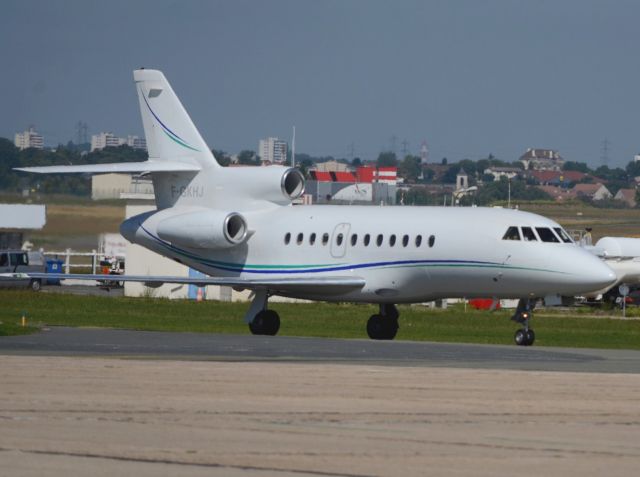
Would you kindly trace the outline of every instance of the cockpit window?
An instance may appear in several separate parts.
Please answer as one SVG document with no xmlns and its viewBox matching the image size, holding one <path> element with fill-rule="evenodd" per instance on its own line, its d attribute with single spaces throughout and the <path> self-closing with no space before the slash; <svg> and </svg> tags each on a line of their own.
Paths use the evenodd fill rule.
<svg viewBox="0 0 640 477">
<path fill-rule="evenodd" d="M 537 239 L 533 230 L 531 227 L 523 227 L 521 228 L 522 232 L 522 236 L 524 241 L 537 241 Z"/>
<path fill-rule="evenodd" d="M 555 231 L 562 240 L 563 242 L 568 243 L 573 243 L 573 242 L 566 232 L 560 227 L 556 227 L 558 228 L 554 228 Z"/>
<path fill-rule="evenodd" d="M 510 226 L 503 237 L 503 240 L 517 240 L 517 241 L 521 240 L 519 232 L 517 227 L 513 226 Z"/>
<path fill-rule="evenodd" d="M 554 242 L 559 243 L 560 241 L 556 236 L 551 229 L 543 227 L 536 227 L 536 230 L 542 242 Z"/>
</svg>

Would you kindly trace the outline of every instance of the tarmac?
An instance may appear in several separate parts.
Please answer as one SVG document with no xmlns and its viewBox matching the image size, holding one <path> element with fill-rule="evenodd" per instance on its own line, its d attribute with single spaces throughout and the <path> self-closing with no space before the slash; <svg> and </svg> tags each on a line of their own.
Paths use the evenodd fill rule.
<svg viewBox="0 0 640 477">
<path fill-rule="evenodd" d="M 399 342 L 145 332 L 92 329 L 55 328 L 35 335 L 0 338 L 0 475 L 41 476 L 85 475 L 330 476 L 463 475 L 554 476 L 636 475 L 640 460 L 640 353 L 632 351 L 589 350 Z"/>
</svg>

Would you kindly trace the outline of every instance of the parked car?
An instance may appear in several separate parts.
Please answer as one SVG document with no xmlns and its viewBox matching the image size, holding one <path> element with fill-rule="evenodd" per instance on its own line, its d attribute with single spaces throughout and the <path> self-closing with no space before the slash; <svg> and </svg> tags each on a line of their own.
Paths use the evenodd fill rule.
<svg viewBox="0 0 640 477">
<path fill-rule="evenodd" d="M 46 273 L 46 262 L 41 252 L 28 252 L 21 250 L 0 250 L 0 274 L 9 273 L 26 273 L 33 272 Z M 2 278 L 0 281 L 0 287 L 28 287 L 35 291 L 40 291 L 42 284 L 42 279 L 13 279 Z"/>
</svg>

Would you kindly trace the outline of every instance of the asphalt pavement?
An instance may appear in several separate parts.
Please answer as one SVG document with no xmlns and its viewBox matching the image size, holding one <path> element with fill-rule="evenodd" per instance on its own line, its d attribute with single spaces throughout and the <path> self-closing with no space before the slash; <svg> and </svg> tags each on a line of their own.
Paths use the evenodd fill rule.
<svg viewBox="0 0 640 477">
<path fill-rule="evenodd" d="M 115 329 L 52 327 L 31 335 L 0 337 L 0 354 L 15 355 L 94 356 L 154 359 L 233 361 L 287 361 L 385 365 L 517 370 L 622 373 L 640 373 L 640 351 L 581 349 L 438 343 L 426 342 L 356 340 L 276 336 L 272 337 L 244 335 L 139 331 Z"/>
</svg>

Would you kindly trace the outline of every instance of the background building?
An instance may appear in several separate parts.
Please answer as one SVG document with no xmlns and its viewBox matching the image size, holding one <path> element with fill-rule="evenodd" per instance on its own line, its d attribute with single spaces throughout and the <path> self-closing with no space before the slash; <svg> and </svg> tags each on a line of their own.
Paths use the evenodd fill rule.
<svg viewBox="0 0 640 477">
<path fill-rule="evenodd" d="M 44 146 L 43 141 L 43 136 L 37 133 L 33 127 L 30 127 L 28 131 L 24 131 L 23 133 L 16 133 L 15 135 L 14 142 L 15 146 L 21 150 L 29 148 L 43 149 Z"/>
<path fill-rule="evenodd" d="M 153 199 L 153 185 L 150 179 L 143 178 L 129 174 L 115 173 L 109 174 L 101 174 L 93 175 L 91 179 L 92 187 L 92 200 L 118 199 L 123 198 L 123 195 L 132 196 L 149 195 Z"/>
<path fill-rule="evenodd" d="M 130 135 L 125 138 L 118 137 L 110 132 L 102 132 L 96 135 L 92 135 L 91 140 L 91 147 L 90 151 L 93 152 L 97 150 L 101 150 L 107 147 L 117 147 L 123 145 L 127 145 L 136 149 L 146 149 L 146 140 L 136 136 Z"/>
<path fill-rule="evenodd" d="M 530 170 L 547 170 L 562 171 L 564 164 L 564 160 L 556 150 L 545 149 L 528 148 L 524 154 L 518 160 L 523 163 L 525 169 Z"/>
<path fill-rule="evenodd" d="M 287 159 L 288 146 L 286 142 L 278 139 L 277 137 L 270 137 L 265 139 L 261 139 L 259 142 L 258 153 L 262 161 L 268 161 L 272 163 L 285 163 Z"/>
<path fill-rule="evenodd" d="M 25 241 L 25 233 L 30 230 L 40 230 L 46 225 L 46 208 L 44 205 L 20 204 L 0 204 L 0 248 L 4 249 L 11 248 L 18 249 L 22 248 Z"/>
</svg>

